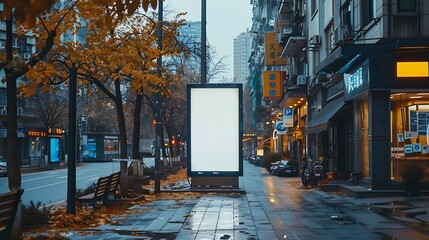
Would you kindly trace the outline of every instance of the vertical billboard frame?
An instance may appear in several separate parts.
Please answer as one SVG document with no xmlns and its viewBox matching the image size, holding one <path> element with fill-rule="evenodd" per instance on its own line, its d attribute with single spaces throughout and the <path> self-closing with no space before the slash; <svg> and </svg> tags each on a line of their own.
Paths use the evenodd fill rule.
<svg viewBox="0 0 429 240">
<path fill-rule="evenodd" d="M 242 150 L 243 146 L 242 140 L 243 128 L 243 90 L 242 84 L 187 84 L 187 91 L 187 166 L 188 176 L 199 176 L 203 177 L 222 176 L 243 176 L 243 154 Z M 207 135 L 204 130 L 208 128 Z"/>
</svg>

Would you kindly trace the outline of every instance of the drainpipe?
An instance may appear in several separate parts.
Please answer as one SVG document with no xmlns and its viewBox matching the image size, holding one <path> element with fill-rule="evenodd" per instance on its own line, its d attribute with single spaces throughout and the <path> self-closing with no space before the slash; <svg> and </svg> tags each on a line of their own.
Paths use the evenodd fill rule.
<svg viewBox="0 0 429 240">
<path fill-rule="evenodd" d="M 391 35 L 391 20 L 392 22 L 391 18 L 392 12 L 391 14 L 392 9 L 391 5 L 391 0 L 388 0 L 388 5 L 387 9 L 388 7 L 387 19 L 388 17 L 387 22 L 387 26 L 388 24 L 387 31 L 387 36 L 389 41 L 390 41 L 392 36 Z"/>
</svg>

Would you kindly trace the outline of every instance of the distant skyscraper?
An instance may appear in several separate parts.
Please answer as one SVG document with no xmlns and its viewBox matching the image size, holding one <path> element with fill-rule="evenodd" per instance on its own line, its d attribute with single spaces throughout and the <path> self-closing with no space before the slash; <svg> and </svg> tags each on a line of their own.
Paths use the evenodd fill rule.
<svg viewBox="0 0 429 240">
<path fill-rule="evenodd" d="M 199 21 L 189 21 L 183 26 L 179 28 L 179 35 L 178 39 L 183 42 L 186 43 L 192 44 L 193 43 L 201 43 L 201 22 Z"/>
<path fill-rule="evenodd" d="M 178 33 L 178 40 L 182 42 L 187 49 L 191 52 L 189 59 L 186 60 L 186 64 L 182 66 L 184 67 L 182 73 L 184 78 L 188 78 L 187 82 L 192 82 L 199 81 L 200 71 L 200 66 L 201 58 L 200 60 L 201 46 L 201 21 L 189 21 L 183 26 L 179 28 Z"/>
<path fill-rule="evenodd" d="M 234 83 L 246 83 L 246 79 L 250 76 L 249 65 L 248 61 L 251 53 L 251 35 L 249 31 L 239 34 L 234 40 Z"/>
</svg>

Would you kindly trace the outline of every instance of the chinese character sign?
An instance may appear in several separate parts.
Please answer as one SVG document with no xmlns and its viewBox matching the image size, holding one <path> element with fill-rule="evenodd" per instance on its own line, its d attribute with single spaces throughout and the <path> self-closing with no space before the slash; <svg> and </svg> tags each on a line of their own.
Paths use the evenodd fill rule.
<svg viewBox="0 0 429 240">
<path fill-rule="evenodd" d="M 276 99 L 280 99 L 282 95 L 282 85 L 281 72 L 279 71 L 267 71 L 265 72 L 264 73 L 264 87 L 263 85 L 264 93 L 264 98 L 265 100 Z"/>
<path fill-rule="evenodd" d="M 279 42 L 277 38 L 278 34 L 274 32 L 268 32 L 266 33 L 265 34 L 265 65 L 270 66 L 275 66 L 286 65 L 288 59 L 284 58 L 280 58 L 281 52 L 283 48 L 279 45 Z"/>
<path fill-rule="evenodd" d="M 362 68 L 359 68 L 355 73 L 348 75 L 350 74 L 345 74 L 345 76 L 344 76 L 347 93 L 350 93 L 357 89 L 361 86 L 363 85 L 363 79 L 362 72 Z"/>
</svg>

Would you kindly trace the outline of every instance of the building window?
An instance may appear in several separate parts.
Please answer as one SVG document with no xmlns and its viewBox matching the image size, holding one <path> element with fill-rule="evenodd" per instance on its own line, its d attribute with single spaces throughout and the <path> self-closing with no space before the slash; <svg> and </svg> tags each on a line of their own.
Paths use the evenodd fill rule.
<svg viewBox="0 0 429 240">
<path fill-rule="evenodd" d="M 341 9 L 342 15 L 342 26 L 345 26 L 342 28 L 343 32 L 342 33 L 344 38 L 346 38 L 343 40 L 351 40 L 350 37 L 352 38 L 353 32 L 352 22 L 351 15 L 351 9 L 350 2 L 346 3 L 346 5 L 345 3 Z"/>
<path fill-rule="evenodd" d="M 314 15 L 317 8 L 316 7 L 316 0 L 311 0 L 311 15 L 313 16 Z"/>
<path fill-rule="evenodd" d="M 397 5 L 397 12 L 415 12 L 416 10 L 416 0 L 398 0 Z"/>
<path fill-rule="evenodd" d="M 362 25 L 364 26 L 368 24 L 375 18 L 376 18 L 376 0 L 363 0 L 361 3 L 361 7 Z"/>
</svg>

